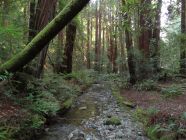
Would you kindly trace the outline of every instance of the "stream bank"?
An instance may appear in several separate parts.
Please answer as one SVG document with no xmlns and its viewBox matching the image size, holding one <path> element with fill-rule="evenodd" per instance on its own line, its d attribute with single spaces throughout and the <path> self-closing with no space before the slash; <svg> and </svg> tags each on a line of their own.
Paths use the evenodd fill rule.
<svg viewBox="0 0 186 140">
<path fill-rule="evenodd" d="M 118 105 L 116 100 L 113 96 L 111 90 L 107 88 L 104 84 L 93 84 L 91 88 L 85 93 L 79 97 L 74 104 L 69 112 L 63 116 L 57 118 L 56 123 L 52 125 L 45 129 L 45 133 L 38 140 L 149 140 L 145 135 L 143 130 L 143 126 L 135 121 L 127 110 L 121 109 Z M 114 124 L 112 121 L 110 124 L 108 120 L 113 120 L 119 123 Z"/>
</svg>

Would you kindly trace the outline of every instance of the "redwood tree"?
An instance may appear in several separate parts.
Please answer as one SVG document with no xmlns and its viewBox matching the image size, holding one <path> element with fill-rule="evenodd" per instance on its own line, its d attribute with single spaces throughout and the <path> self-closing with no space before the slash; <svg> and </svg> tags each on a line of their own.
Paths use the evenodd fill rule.
<svg viewBox="0 0 186 140">
<path fill-rule="evenodd" d="M 157 5 L 155 11 L 155 17 L 153 29 L 152 38 L 152 44 L 153 42 L 152 46 L 154 51 L 153 50 L 151 57 L 152 55 L 153 63 L 153 69 L 155 70 L 152 70 L 156 73 L 160 71 L 160 36 L 161 16 L 162 0 L 157 0 Z"/>
<path fill-rule="evenodd" d="M 182 2 L 182 7 L 181 11 L 182 9 L 181 16 L 181 31 L 183 35 L 181 42 L 180 57 L 181 55 L 180 60 L 180 73 L 182 74 L 186 74 L 186 1 L 184 0 L 180 1 Z"/>
<path fill-rule="evenodd" d="M 57 0 L 38 0 L 36 11 L 35 18 L 35 22 L 34 29 L 36 32 L 37 33 L 43 29 L 50 21 L 54 18 L 56 9 Z M 35 76 L 38 78 L 39 78 L 43 70 L 43 69 L 45 62 L 46 57 L 49 45 L 50 44 L 47 44 L 40 54 L 38 60 L 37 64 L 37 68 Z"/>
<path fill-rule="evenodd" d="M 73 20 L 73 22 L 69 23 L 66 29 L 66 42 L 64 51 L 62 67 L 62 73 L 71 73 L 72 71 L 72 58 L 74 46 L 76 34 L 76 24 Z"/>
<path fill-rule="evenodd" d="M 127 50 L 128 62 L 128 66 L 130 77 L 130 82 L 132 85 L 136 83 L 137 78 L 136 77 L 136 71 L 134 57 L 134 52 L 132 39 L 132 35 L 130 29 L 131 31 L 131 19 L 128 13 L 126 13 L 124 19 L 126 24 L 128 25 L 125 29 L 126 46 Z M 122 0 L 123 7 L 124 6 L 129 6 L 127 5 L 125 0 Z"/>
<path fill-rule="evenodd" d="M 150 43 L 152 35 L 152 28 L 151 30 L 152 23 L 150 15 L 151 13 L 150 8 L 151 4 L 151 0 L 141 0 L 140 3 L 139 21 L 139 26 L 140 30 L 139 41 L 138 46 L 139 44 L 139 48 L 141 55 L 140 61 L 138 63 L 139 72 L 138 77 L 139 80 L 142 80 L 146 78 L 149 78 L 150 68 L 149 64 L 150 50 Z"/>
</svg>

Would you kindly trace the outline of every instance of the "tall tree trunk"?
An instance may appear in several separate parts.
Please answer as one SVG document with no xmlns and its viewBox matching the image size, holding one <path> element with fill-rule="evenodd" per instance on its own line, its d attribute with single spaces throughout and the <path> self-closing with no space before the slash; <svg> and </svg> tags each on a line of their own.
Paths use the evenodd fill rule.
<svg viewBox="0 0 186 140">
<path fill-rule="evenodd" d="M 49 42 L 50 41 L 70 22 L 85 6 L 90 0 L 72 0 L 54 19 L 39 33 L 35 36 L 33 40 L 19 53 L 9 60 L 0 66 L 0 73 L 2 73 L 6 71 L 10 72 L 14 72 L 20 69 L 31 61 Z"/>
<path fill-rule="evenodd" d="M 99 56 L 98 63 L 98 70 L 101 71 L 101 49 L 102 43 L 101 45 L 102 41 L 101 39 L 102 35 L 102 10 L 101 12 L 102 8 L 102 0 L 100 0 L 99 3 L 99 9 L 98 13 L 99 17 L 98 22 L 99 20 L 98 24 L 99 22 L 98 31 L 98 36 L 99 34 L 98 39 L 99 37 L 98 41 L 99 39 L 98 52 Z"/>
<path fill-rule="evenodd" d="M 184 38 L 183 36 L 181 42 L 180 55 L 180 72 L 181 74 L 185 74 L 186 76 L 186 41 L 185 37 L 186 33 L 186 1 L 184 0 L 180 1 L 182 2 L 182 6 L 181 21 L 181 31 L 184 36 Z"/>
<path fill-rule="evenodd" d="M 99 71 L 99 63 L 100 55 L 99 52 L 100 54 L 99 49 L 99 16 L 98 5 L 98 1 L 96 1 L 96 21 L 95 36 L 95 70 L 98 71 Z"/>
<path fill-rule="evenodd" d="M 63 65 L 62 73 L 71 73 L 72 71 L 72 57 L 73 53 L 74 45 L 76 34 L 76 24 L 74 22 L 70 22 L 72 23 L 69 23 L 66 29 L 66 41 L 65 48 L 64 52 Z"/>
<path fill-rule="evenodd" d="M 64 42 L 64 32 L 62 29 L 58 35 L 58 42 L 56 50 L 56 60 L 54 68 L 54 72 L 58 73 L 62 73 L 63 68 L 62 64 L 63 66 L 62 62 L 63 64 L 63 60 L 62 57 L 63 59 L 62 55 L 63 57 Z"/>
<path fill-rule="evenodd" d="M 102 40 L 102 51 L 101 55 L 102 53 L 101 57 L 102 55 L 101 59 L 102 63 L 101 61 L 101 70 L 104 71 L 104 63 L 105 49 L 105 32 L 106 30 L 104 26 L 103 28 L 103 32 L 102 37 L 103 35 Z"/>
<path fill-rule="evenodd" d="M 56 9 L 57 0 L 39 0 L 37 6 L 35 18 L 35 27 L 36 31 L 40 31 L 41 30 L 54 18 Z M 37 65 L 37 68 L 35 76 L 38 78 L 40 78 L 41 74 L 42 73 L 45 62 L 46 57 L 49 45 L 50 44 L 47 44 L 40 54 L 39 57 Z"/>
<path fill-rule="evenodd" d="M 116 24 L 115 22 L 114 33 L 114 42 L 113 55 L 113 73 L 117 73 L 118 71 L 118 67 L 116 62 L 118 53 L 117 52 L 118 48 L 117 47 L 118 43 L 117 45 L 117 31 L 118 33 Z"/>
<path fill-rule="evenodd" d="M 160 30 L 161 26 L 160 28 L 161 24 L 161 14 L 162 0 L 158 0 L 157 3 L 156 13 L 155 17 L 155 21 L 152 37 L 153 45 L 151 46 L 155 49 L 152 50 L 154 50 L 152 55 L 153 61 L 153 67 L 154 71 L 153 69 L 154 73 L 155 73 L 159 72 L 160 68 Z"/>
<path fill-rule="evenodd" d="M 142 7 L 139 14 L 139 25 L 141 32 L 140 31 L 139 42 L 139 49 L 141 53 L 141 56 L 140 61 L 138 65 L 139 69 L 139 73 L 138 76 L 139 80 L 143 80 L 144 79 L 149 78 L 150 70 L 149 60 L 150 54 L 150 45 L 151 37 L 152 33 L 151 26 L 150 12 L 151 0 L 141 0 L 141 7 Z"/>
<path fill-rule="evenodd" d="M 134 59 L 134 52 L 132 40 L 132 36 L 129 30 L 127 28 L 125 31 L 126 40 L 126 44 L 128 59 L 128 63 L 130 78 L 130 82 L 133 86 L 135 84 L 137 79 L 136 78 L 135 62 Z M 129 25 L 131 25 L 130 20 L 128 17 L 128 21 Z"/>
<path fill-rule="evenodd" d="M 131 20 L 128 14 L 126 14 L 124 20 L 126 20 L 128 27 L 130 27 L 130 28 L 126 28 L 125 31 L 126 45 L 127 51 L 128 61 L 128 65 L 130 77 L 130 82 L 133 86 L 135 84 L 137 80 L 136 71 L 135 63 L 134 58 L 134 52 L 132 39 L 132 35 L 130 29 L 131 27 Z M 122 0 L 123 7 L 124 6 L 126 5 L 126 1 L 124 0 Z"/>
<path fill-rule="evenodd" d="M 87 25 L 87 68 L 90 69 L 91 67 L 90 53 L 90 19 L 89 15 L 90 17 L 90 13 L 88 10 L 88 14 Z"/>
<path fill-rule="evenodd" d="M 29 6 L 29 17 L 30 15 L 29 20 L 29 29 L 28 38 L 28 42 L 29 42 L 34 38 L 36 34 L 35 25 L 34 26 L 35 22 L 35 13 L 36 1 L 35 0 L 31 0 Z"/>
</svg>

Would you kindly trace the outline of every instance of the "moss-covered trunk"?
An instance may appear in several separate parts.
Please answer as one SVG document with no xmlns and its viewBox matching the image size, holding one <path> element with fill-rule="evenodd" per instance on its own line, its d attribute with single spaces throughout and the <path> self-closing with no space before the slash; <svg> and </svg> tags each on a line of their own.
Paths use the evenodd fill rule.
<svg viewBox="0 0 186 140">
<path fill-rule="evenodd" d="M 16 55 L 11 59 L 0 66 L 0 73 L 4 72 L 5 71 L 14 72 L 18 70 L 24 66 L 28 63 L 43 49 L 45 45 L 59 33 L 83 8 L 90 0 L 72 0 L 54 19 L 35 37 L 34 38 L 21 52 Z"/>
</svg>

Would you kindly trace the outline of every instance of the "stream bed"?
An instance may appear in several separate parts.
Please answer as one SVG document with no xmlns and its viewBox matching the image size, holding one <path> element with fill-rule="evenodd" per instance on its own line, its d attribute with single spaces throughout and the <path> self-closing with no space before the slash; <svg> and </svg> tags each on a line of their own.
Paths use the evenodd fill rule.
<svg viewBox="0 0 186 140">
<path fill-rule="evenodd" d="M 45 133 L 43 135 L 39 140 L 148 140 L 143 131 L 143 128 L 141 124 L 136 122 L 132 117 L 129 112 L 129 111 L 122 109 L 118 106 L 116 101 L 112 94 L 111 90 L 107 88 L 102 84 L 94 84 L 88 91 L 79 97 L 72 107 L 72 108 L 65 116 L 57 118 L 57 123 L 54 124 L 45 129 Z M 109 118 L 114 117 L 112 116 L 116 116 L 120 121 L 120 125 L 109 125 L 105 123 Z"/>
</svg>

